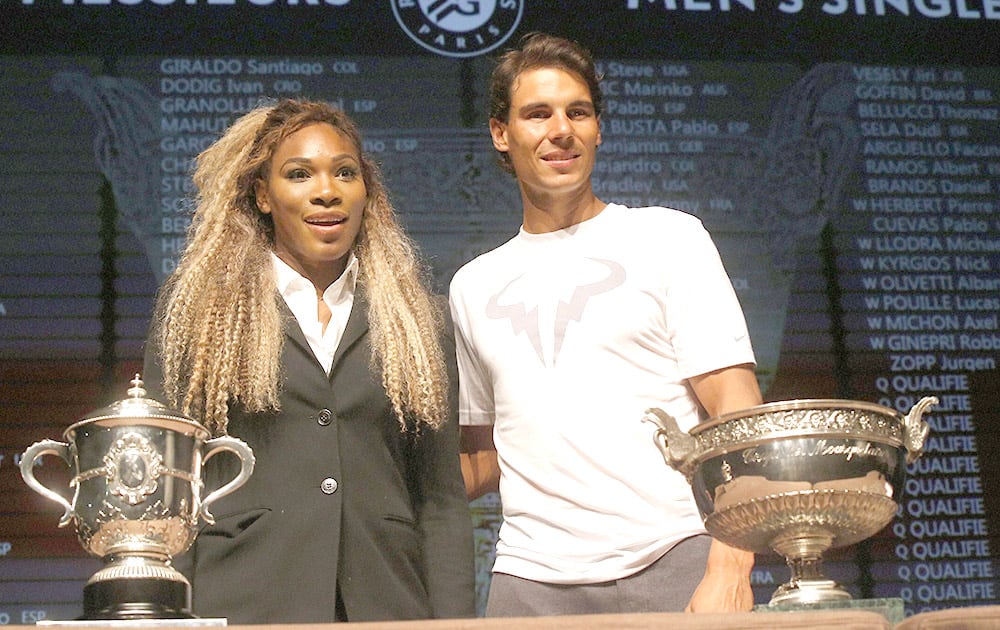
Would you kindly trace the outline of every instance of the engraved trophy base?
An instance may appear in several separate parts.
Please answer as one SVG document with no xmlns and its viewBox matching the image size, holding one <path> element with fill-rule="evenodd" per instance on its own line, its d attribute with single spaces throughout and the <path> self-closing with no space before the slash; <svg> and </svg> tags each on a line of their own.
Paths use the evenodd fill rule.
<svg viewBox="0 0 1000 630">
<path fill-rule="evenodd" d="M 191 611 L 191 586 L 187 579 L 168 563 L 165 556 L 154 554 L 123 554 L 109 556 L 107 565 L 92 576 L 84 588 L 84 620 L 190 619 L 195 617 Z"/>
<path fill-rule="evenodd" d="M 850 593 L 833 580 L 825 578 L 820 574 L 815 577 L 794 579 L 787 583 L 781 585 L 774 593 L 769 603 L 776 606 L 793 606 L 801 604 L 811 605 L 838 602 L 851 599 Z"/>
<path fill-rule="evenodd" d="M 195 617 L 191 612 L 191 589 L 188 583 L 162 579 L 131 579 L 125 578 L 88 583 L 84 588 L 84 613 L 81 620 L 131 620 L 154 619 L 190 619 Z"/>
</svg>

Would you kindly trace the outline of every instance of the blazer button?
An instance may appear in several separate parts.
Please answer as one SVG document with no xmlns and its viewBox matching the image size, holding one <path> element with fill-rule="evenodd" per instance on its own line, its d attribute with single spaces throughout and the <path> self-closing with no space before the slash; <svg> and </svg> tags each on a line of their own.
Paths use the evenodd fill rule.
<svg viewBox="0 0 1000 630">
<path fill-rule="evenodd" d="M 317 417 L 317 421 L 319 425 L 324 426 L 328 426 L 332 421 L 333 417 L 333 413 L 328 409 L 324 408 L 319 411 Z"/>
<path fill-rule="evenodd" d="M 338 488 L 338 483 L 333 477 L 328 477 L 321 482 L 321 488 L 322 492 L 329 495 L 335 493 Z"/>
</svg>

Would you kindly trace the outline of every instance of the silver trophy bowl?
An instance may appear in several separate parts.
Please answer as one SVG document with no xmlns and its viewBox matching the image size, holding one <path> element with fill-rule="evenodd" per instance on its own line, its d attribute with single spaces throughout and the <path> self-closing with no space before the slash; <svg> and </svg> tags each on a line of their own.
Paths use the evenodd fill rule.
<svg viewBox="0 0 1000 630">
<path fill-rule="evenodd" d="M 63 507 L 60 528 L 74 522 L 79 540 L 86 551 L 104 560 L 104 566 L 89 579 L 84 589 L 84 619 L 192 618 L 190 584 L 171 564 L 171 559 L 192 546 L 200 521 L 215 522 L 209 508 L 213 502 L 242 486 L 252 474 L 255 456 L 243 441 L 227 436 L 210 439 L 208 430 L 202 425 L 147 397 L 137 374 L 125 399 L 87 415 L 64 431 L 64 441 L 42 440 L 28 447 L 20 460 L 20 473 L 29 487 Z M 203 497 L 202 468 L 205 461 L 224 450 L 236 454 L 242 465 L 235 478 Z M 69 487 L 58 493 L 35 478 L 35 464 L 45 455 L 57 455 L 71 468 Z"/>
<path fill-rule="evenodd" d="M 920 419 L 925 411 L 939 401 L 933 397 L 924 397 L 905 416 L 885 406 L 859 401 L 828 399 L 805 399 L 770 403 L 713 418 L 686 433 L 680 430 L 674 418 L 658 408 L 649 409 L 643 419 L 658 426 L 653 437 L 667 464 L 687 477 L 708 533 L 726 545 L 758 553 L 775 552 L 784 557 L 791 571 L 791 579 L 776 590 L 770 601 L 771 605 L 813 604 L 851 599 L 850 593 L 822 574 L 822 554 L 830 549 L 853 545 L 879 532 L 895 517 L 907 465 L 921 456 L 930 425 Z"/>
</svg>

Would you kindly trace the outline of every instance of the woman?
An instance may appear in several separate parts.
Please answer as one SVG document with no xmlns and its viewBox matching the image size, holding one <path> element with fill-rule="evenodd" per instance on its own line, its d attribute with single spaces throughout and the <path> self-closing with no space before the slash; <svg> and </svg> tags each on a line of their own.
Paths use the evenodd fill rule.
<svg viewBox="0 0 1000 630">
<path fill-rule="evenodd" d="M 375 165 L 361 153 L 360 133 L 343 112 L 321 102 L 285 100 L 249 112 L 197 158 L 194 181 L 199 193 L 185 253 L 159 295 L 145 370 L 149 385 L 162 383 L 165 402 L 204 423 L 214 435 L 237 435 L 253 448 L 257 464 L 248 484 L 213 505 L 216 523 L 200 532 L 193 548 L 176 562 L 192 581 L 194 614 L 226 618 L 232 623 L 351 621 L 474 616 L 473 548 L 471 522 L 459 465 L 452 344 L 437 303 L 429 293 L 413 247 L 398 224 Z M 235 463 L 219 455 L 206 463 L 205 486 L 214 489 L 233 476 Z"/>
</svg>

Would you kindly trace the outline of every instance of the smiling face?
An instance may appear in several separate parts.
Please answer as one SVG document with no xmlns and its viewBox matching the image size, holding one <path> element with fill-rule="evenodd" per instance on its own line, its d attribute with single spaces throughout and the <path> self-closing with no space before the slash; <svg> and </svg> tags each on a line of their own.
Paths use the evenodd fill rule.
<svg viewBox="0 0 1000 630">
<path fill-rule="evenodd" d="M 601 142 L 598 116 L 587 84 L 572 73 L 556 68 L 538 68 L 526 71 L 517 76 L 512 86 L 508 121 L 491 119 L 490 127 L 494 145 L 497 150 L 508 154 L 522 190 L 528 196 L 577 196 L 590 193 L 590 178 L 596 156 L 596 148 Z"/>
<path fill-rule="evenodd" d="M 261 212 L 272 215 L 274 226 L 274 248 L 276 255 L 322 290 L 339 277 L 345 268 L 347 257 L 360 230 L 368 193 L 362 175 L 359 150 L 346 136 L 328 123 L 312 123 L 291 134 L 280 143 L 272 156 L 263 180 L 258 182 L 256 191 L 257 205 Z"/>
</svg>

